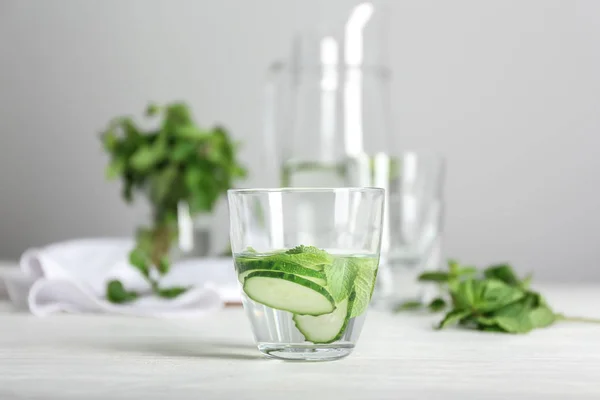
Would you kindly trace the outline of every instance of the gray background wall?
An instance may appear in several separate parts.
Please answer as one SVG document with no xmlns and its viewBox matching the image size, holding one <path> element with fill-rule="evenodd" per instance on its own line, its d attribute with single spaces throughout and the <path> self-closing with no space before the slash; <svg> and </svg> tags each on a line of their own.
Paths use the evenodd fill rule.
<svg viewBox="0 0 600 400">
<path fill-rule="evenodd" d="M 600 112 L 600 0 L 399 1 L 395 1 L 390 54 L 394 70 L 393 105 L 396 132 L 404 148 L 428 148 L 443 152 L 448 159 L 446 253 L 463 261 L 481 263 L 510 260 L 522 271 L 534 270 L 538 279 L 599 280 L 600 173 Z M 0 0 L 0 258 L 16 258 L 26 247 L 79 236 L 125 235 L 133 228 L 135 214 L 120 201 L 118 184 L 105 183 L 102 172 L 106 161 L 96 134 L 113 115 L 141 112 L 148 101 L 188 100 L 201 123 L 223 122 L 246 144 L 243 156 L 255 175 L 246 185 L 260 184 L 259 163 L 262 85 L 266 67 L 274 59 L 286 53 L 294 26 L 305 23 L 314 12 L 318 1 L 258 0 L 181 1 L 65 0 L 44 1 Z M 225 208 L 220 206 L 215 226 L 223 243 L 227 231 Z"/>
</svg>

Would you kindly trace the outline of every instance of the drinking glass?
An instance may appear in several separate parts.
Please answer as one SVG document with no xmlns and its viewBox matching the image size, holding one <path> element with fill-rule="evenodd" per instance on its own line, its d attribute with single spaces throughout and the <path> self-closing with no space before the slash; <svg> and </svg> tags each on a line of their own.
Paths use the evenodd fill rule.
<svg viewBox="0 0 600 400">
<path fill-rule="evenodd" d="M 376 163 L 374 174 L 390 178 L 379 180 L 386 189 L 386 213 L 381 254 L 381 264 L 374 302 L 392 307 L 404 301 L 424 301 L 436 287 L 418 283 L 418 276 L 425 270 L 434 270 L 442 268 L 442 250 L 441 243 L 443 227 L 443 192 L 445 165 L 443 158 L 435 153 L 413 151 L 390 157 L 389 163 Z M 379 171 L 376 165 L 389 166 L 389 171 Z"/>
<path fill-rule="evenodd" d="M 236 271 L 242 290 L 243 305 L 249 320 L 259 351 L 273 358 L 297 360 L 331 360 L 350 355 L 359 336 L 374 287 L 378 268 L 383 218 L 384 190 L 380 188 L 279 188 L 275 189 L 241 189 L 229 191 L 230 233 Z M 315 203 L 327 213 L 312 213 Z"/>
</svg>

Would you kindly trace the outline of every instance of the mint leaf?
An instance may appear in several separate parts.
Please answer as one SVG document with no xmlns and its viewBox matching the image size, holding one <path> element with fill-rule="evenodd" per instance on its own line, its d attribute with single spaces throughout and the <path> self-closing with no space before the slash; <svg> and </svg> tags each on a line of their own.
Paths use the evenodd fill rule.
<svg viewBox="0 0 600 400">
<path fill-rule="evenodd" d="M 406 311 L 417 310 L 421 309 L 423 306 L 422 302 L 416 301 L 407 301 L 405 302 L 400 304 L 393 310 L 396 312 Z"/>
<path fill-rule="evenodd" d="M 532 278 L 532 274 L 529 274 L 522 280 L 520 285 L 522 289 L 528 289 L 531 283 Z"/>
<path fill-rule="evenodd" d="M 499 280 L 509 285 L 514 286 L 519 286 L 521 282 L 520 281 L 510 265 L 506 264 L 502 264 L 489 267 L 484 270 L 484 275 L 486 278 L 495 279 Z"/>
<path fill-rule="evenodd" d="M 501 281 L 493 279 L 483 280 L 467 279 L 457 283 L 453 282 L 449 287 L 450 292 L 456 309 L 468 309 L 484 312 L 496 310 L 508 305 L 524 297 L 525 293 L 518 288 L 509 286 Z"/>
<path fill-rule="evenodd" d="M 352 258 L 336 258 L 332 264 L 327 264 L 324 266 L 324 270 L 327 282 L 327 288 L 337 304 L 338 303 L 350 295 L 351 292 L 360 267 L 356 264 Z"/>
<path fill-rule="evenodd" d="M 169 271 L 170 267 L 170 262 L 168 258 L 168 257 L 165 256 L 160 259 L 157 267 L 158 271 L 161 275 L 164 275 Z"/>
<path fill-rule="evenodd" d="M 549 326 L 553 324 L 557 319 L 557 317 L 551 309 L 546 306 L 541 306 L 531 311 L 531 312 L 529 317 L 534 328 L 544 328 Z"/>
<path fill-rule="evenodd" d="M 138 269 L 141 274 L 145 277 L 149 277 L 149 263 L 148 258 L 143 250 L 136 248 L 130 252 L 129 257 L 129 261 L 131 265 Z"/>
<path fill-rule="evenodd" d="M 448 282 L 450 276 L 448 273 L 444 272 L 439 272 L 435 271 L 437 272 L 425 272 L 419 275 L 418 279 L 419 281 L 440 282 Z"/>
<path fill-rule="evenodd" d="M 123 285 L 119 280 L 112 280 L 107 283 L 107 289 L 106 291 L 108 300 L 113 303 L 120 304 L 132 301 L 138 298 L 138 294 L 132 291 L 126 290 Z"/>
<path fill-rule="evenodd" d="M 440 298 L 436 298 L 430 302 L 428 306 L 429 310 L 433 312 L 437 312 L 442 310 L 446 307 L 446 303 L 444 299 Z"/>
<path fill-rule="evenodd" d="M 455 307 L 459 309 L 467 309 L 476 307 L 479 299 L 476 298 L 476 288 L 478 292 L 480 291 L 479 284 L 472 279 L 468 279 L 460 282 L 453 282 L 449 287 L 451 293 L 455 303 Z"/>
<path fill-rule="evenodd" d="M 105 171 L 105 175 L 107 179 L 113 179 L 117 177 L 122 174 L 125 169 L 126 165 L 125 166 L 126 161 L 122 158 L 117 158 L 113 160 L 110 163 L 107 167 Z"/>
<path fill-rule="evenodd" d="M 300 245 L 298 246 L 293 248 L 286 251 L 285 254 L 312 254 L 325 255 L 329 256 L 329 254 L 325 251 L 317 248 L 313 246 L 308 246 Z"/>
<path fill-rule="evenodd" d="M 148 104 L 148 105 L 145 112 L 146 116 L 151 117 L 156 115 L 160 112 L 160 108 L 158 105 L 154 104 L 150 103 L 152 104 Z"/>
<path fill-rule="evenodd" d="M 323 250 L 310 246 L 304 246 L 302 245 L 282 253 L 275 254 L 266 258 L 266 260 L 273 261 L 279 261 L 296 263 L 300 266 L 319 270 L 323 270 L 325 266 L 333 263 L 334 259 L 330 254 Z"/>
<path fill-rule="evenodd" d="M 455 260 L 448 260 L 448 265 L 449 275 L 453 278 L 462 277 L 466 277 L 477 273 L 477 268 L 470 266 L 462 266 Z"/>
<path fill-rule="evenodd" d="M 374 288 L 377 273 L 378 259 L 369 257 L 351 257 L 350 259 L 356 271 L 353 288 L 356 293 L 356 297 L 353 304 L 350 317 L 356 317 L 363 314 L 368 307 Z"/>
<path fill-rule="evenodd" d="M 450 326 L 458 323 L 464 318 L 468 316 L 471 312 L 468 310 L 454 310 L 447 313 L 443 320 L 439 323 L 438 329 L 443 329 Z"/>
<path fill-rule="evenodd" d="M 534 328 L 530 318 L 530 309 L 526 301 L 523 301 L 511 304 L 495 312 L 493 317 L 498 327 L 502 328 L 506 333 L 526 333 L 530 331 Z"/>
<path fill-rule="evenodd" d="M 182 294 L 186 292 L 189 288 L 190 287 L 172 287 L 170 288 L 164 288 L 158 289 L 157 294 L 161 297 L 171 299 L 177 297 Z"/>
<path fill-rule="evenodd" d="M 525 293 L 519 288 L 510 286 L 501 281 L 493 279 L 482 281 L 480 281 L 481 290 L 482 290 L 480 299 L 478 299 L 477 309 L 484 312 L 496 310 L 515 302 L 525 297 Z"/>
<path fill-rule="evenodd" d="M 447 313 L 439 325 L 439 329 L 455 324 L 465 327 L 482 331 L 521 334 L 529 332 L 534 329 L 546 327 L 551 325 L 558 321 L 576 321 L 600 324 L 600 319 L 568 317 L 554 312 L 539 293 L 529 290 L 531 275 L 521 280 L 515 273 L 511 266 L 507 264 L 494 265 L 479 271 L 475 267 L 461 266 L 456 260 L 448 260 L 448 272 L 436 271 L 429 271 L 420 275 L 419 280 L 424 281 L 439 282 L 441 288 L 446 290 L 449 298 L 451 310 Z M 433 310 L 440 309 L 445 305 L 442 298 L 433 301 L 428 307 Z"/>
</svg>

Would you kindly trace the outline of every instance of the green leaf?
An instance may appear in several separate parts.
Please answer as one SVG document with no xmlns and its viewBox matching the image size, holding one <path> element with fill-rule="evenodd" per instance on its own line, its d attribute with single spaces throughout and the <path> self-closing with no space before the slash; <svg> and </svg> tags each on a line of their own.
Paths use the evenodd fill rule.
<svg viewBox="0 0 600 400">
<path fill-rule="evenodd" d="M 149 258 L 143 250 L 139 248 L 136 248 L 130 252 L 129 257 L 129 261 L 131 265 L 138 269 L 141 274 L 145 277 L 149 277 L 150 270 L 149 269 Z"/>
<path fill-rule="evenodd" d="M 424 305 L 421 302 L 417 301 L 407 301 L 398 305 L 394 310 L 394 312 L 410 311 L 422 309 Z"/>
<path fill-rule="evenodd" d="M 316 269 L 323 269 L 325 265 L 329 265 L 333 263 L 333 257 L 325 251 L 311 246 L 298 246 L 298 247 L 288 250 L 284 253 L 275 255 L 272 257 L 277 257 L 284 261 L 293 262 L 305 267 Z"/>
<path fill-rule="evenodd" d="M 159 262 L 157 266 L 158 272 L 162 275 L 163 275 L 167 274 L 170 268 L 170 262 L 167 256 L 163 256 L 159 261 Z"/>
<path fill-rule="evenodd" d="M 496 310 L 522 299 L 526 293 L 519 288 L 511 286 L 501 281 L 494 279 L 489 279 L 484 281 L 481 281 L 482 289 L 481 297 L 478 302 L 478 310 L 484 311 L 484 312 Z"/>
<path fill-rule="evenodd" d="M 450 326 L 454 325 L 460 322 L 464 318 L 470 315 L 471 312 L 468 310 L 454 310 L 447 313 L 444 318 L 439 324 L 438 329 L 443 329 Z"/>
<path fill-rule="evenodd" d="M 532 326 L 535 328 L 544 328 L 549 326 L 556 322 L 557 318 L 556 314 L 549 308 L 545 306 L 541 306 L 531 311 L 529 316 L 531 321 Z"/>
<path fill-rule="evenodd" d="M 435 272 L 425 272 L 419 275 L 418 280 L 424 282 L 424 281 L 433 282 L 448 282 L 449 278 L 449 274 L 445 272 L 437 271 Z"/>
<path fill-rule="evenodd" d="M 130 161 L 132 167 L 137 171 L 145 173 L 157 163 L 166 153 L 165 149 L 160 146 L 145 146 L 139 148 L 133 155 Z"/>
<path fill-rule="evenodd" d="M 379 259 L 372 257 L 368 257 L 360 258 L 352 257 L 357 272 L 353 288 L 356 293 L 352 308 L 350 317 L 356 317 L 363 314 L 367 309 L 371 299 L 375 284 Z"/>
<path fill-rule="evenodd" d="M 361 267 L 354 262 L 354 259 L 348 258 L 336 258 L 333 263 L 324 265 L 324 270 L 327 282 L 327 286 L 328 290 L 337 304 L 344 299 L 348 297 L 353 289 L 354 283 Z"/>
<path fill-rule="evenodd" d="M 444 299 L 440 298 L 436 298 L 429 303 L 428 307 L 430 311 L 435 312 L 442 311 L 445 307 L 446 309 L 446 302 Z"/>
<path fill-rule="evenodd" d="M 328 258 L 330 257 L 328 253 L 325 251 L 313 246 L 308 246 L 300 245 L 286 251 L 285 254 L 316 254 Z"/>
<path fill-rule="evenodd" d="M 471 316 L 470 318 L 475 324 L 488 327 L 495 326 L 497 325 L 495 320 L 493 317 L 479 316 Z"/>
<path fill-rule="evenodd" d="M 184 177 L 186 186 L 190 193 L 194 193 L 200 191 L 202 187 L 203 182 L 205 179 L 205 173 L 200 167 L 190 166 L 185 170 L 185 175 Z"/>
<path fill-rule="evenodd" d="M 502 264 L 489 267 L 484 270 L 484 275 L 486 278 L 499 280 L 509 285 L 514 286 L 519 286 L 521 283 L 517 276 L 514 272 L 511 266 L 507 264 Z"/>
<path fill-rule="evenodd" d="M 526 333 L 532 330 L 534 327 L 530 319 L 530 312 L 531 310 L 527 305 L 525 301 L 521 301 L 509 305 L 499 310 L 494 313 L 494 319 L 498 327 L 499 327 L 508 333 Z"/>
<path fill-rule="evenodd" d="M 200 129 L 196 126 L 192 124 L 188 124 L 190 125 L 177 126 L 174 130 L 175 135 L 182 139 L 191 139 L 197 141 L 210 138 L 210 134 Z"/>
<path fill-rule="evenodd" d="M 161 297 L 170 299 L 175 298 L 184 293 L 190 288 L 188 287 L 173 287 L 169 288 L 164 288 L 158 289 L 157 294 Z"/>
<path fill-rule="evenodd" d="M 153 175 L 150 181 L 150 196 L 154 204 L 165 204 L 168 197 L 173 193 L 173 189 L 176 183 L 179 173 L 177 168 L 174 164 Z"/>
<path fill-rule="evenodd" d="M 109 129 L 109 130 L 103 133 L 101 137 L 102 143 L 106 151 L 110 152 L 108 153 L 113 153 L 116 149 L 118 145 L 119 141 L 119 140 L 116 134 L 113 129 Z"/>
<path fill-rule="evenodd" d="M 460 267 L 460 265 L 457 261 L 453 259 L 449 259 L 448 262 L 448 269 L 450 274 L 453 275 L 458 275 L 458 271 Z"/>
<path fill-rule="evenodd" d="M 138 294 L 132 291 L 127 291 L 119 280 L 112 280 L 107 283 L 106 296 L 110 302 L 120 304 L 132 301 L 138 298 Z"/>
<path fill-rule="evenodd" d="M 492 325 L 488 326 L 483 326 L 479 327 L 479 330 L 487 332 L 500 333 L 505 333 L 505 331 L 503 329 L 496 325 Z"/>
<path fill-rule="evenodd" d="M 477 274 L 477 270 L 475 267 L 469 266 L 465 266 L 467 267 L 460 267 L 454 271 L 453 276 L 455 277 L 467 277 L 472 276 Z"/>
<path fill-rule="evenodd" d="M 454 278 L 463 277 L 468 277 L 477 273 L 477 268 L 470 266 L 461 266 L 456 260 L 448 260 L 449 275 Z"/>
<path fill-rule="evenodd" d="M 193 156 L 198 150 L 197 144 L 184 141 L 182 142 L 177 142 L 174 147 L 170 154 L 170 158 L 174 161 L 181 162 Z"/>
<path fill-rule="evenodd" d="M 114 179 L 121 175 L 124 171 L 126 166 L 125 160 L 122 158 L 119 158 L 112 160 L 110 164 L 106 167 L 105 175 L 107 179 Z"/>
<path fill-rule="evenodd" d="M 156 116 L 160 111 L 160 107 L 157 105 L 153 103 L 152 103 L 147 106 L 145 114 L 149 117 Z"/>
<path fill-rule="evenodd" d="M 166 107 L 165 125 L 170 126 L 176 127 L 181 126 L 187 126 L 193 124 L 191 113 L 187 105 L 183 103 L 178 102 L 170 104 Z"/>
<path fill-rule="evenodd" d="M 472 279 L 468 279 L 460 282 L 454 283 L 449 287 L 451 293 L 454 300 L 454 307 L 458 309 L 464 309 L 475 308 L 479 302 L 479 298 L 476 298 L 476 288 L 478 292 L 479 290 L 480 283 L 475 281 Z"/>
<path fill-rule="evenodd" d="M 529 288 L 532 280 L 532 274 L 528 274 L 521 282 L 520 287 L 525 290 Z"/>
</svg>

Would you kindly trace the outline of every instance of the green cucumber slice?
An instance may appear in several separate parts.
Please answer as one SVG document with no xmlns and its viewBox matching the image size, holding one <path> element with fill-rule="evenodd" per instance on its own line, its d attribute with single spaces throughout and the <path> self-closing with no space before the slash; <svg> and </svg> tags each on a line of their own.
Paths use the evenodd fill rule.
<svg viewBox="0 0 600 400">
<path fill-rule="evenodd" d="M 325 287 L 326 281 L 326 277 L 324 272 L 302 266 L 298 264 L 287 261 L 272 261 L 264 259 L 244 259 L 240 261 L 236 261 L 236 265 L 238 269 L 238 278 L 241 283 L 243 283 L 244 279 L 249 273 L 262 270 L 265 271 L 279 271 L 303 277 Z"/>
<path fill-rule="evenodd" d="M 293 319 L 297 328 L 304 336 L 306 340 L 316 344 L 324 344 L 331 343 L 340 339 L 343 335 L 351 316 L 351 310 L 354 303 L 355 295 L 354 291 L 351 296 L 338 303 L 335 310 L 331 313 L 318 316 L 294 315 Z"/>
<path fill-rule="evenodd" d="M 305 279 L 313 282 L 320 286 L 325 286 L 327 281 L 324 277 L 322 278 L 307 276 L 303 276 L 300 274 L 295 273 L 291 273 L 289 274 L 304 278 Z M 238 273 L 238 278 L 239 282 L 243 284 L 246 277 L 250 274 L 254 272 L 261 271 L 276 271 L 278 270 L 248 270 L 239 274 Z M 288 273 L 287 271 L 278 271 L 281 272 Z"/>
<path fill-rule="evenodd" d="M 247 296 L 254 301 L 269 307 L 290 312 L 294 314 L 309 315 L 317 316 L 333 312 L 335 308 L 334 300 L 326 289 L 312 281 L 305 278 L 279 271 L 255 271 L 250 273 L 244 278 L 243 289 Z"/>
</svg>

